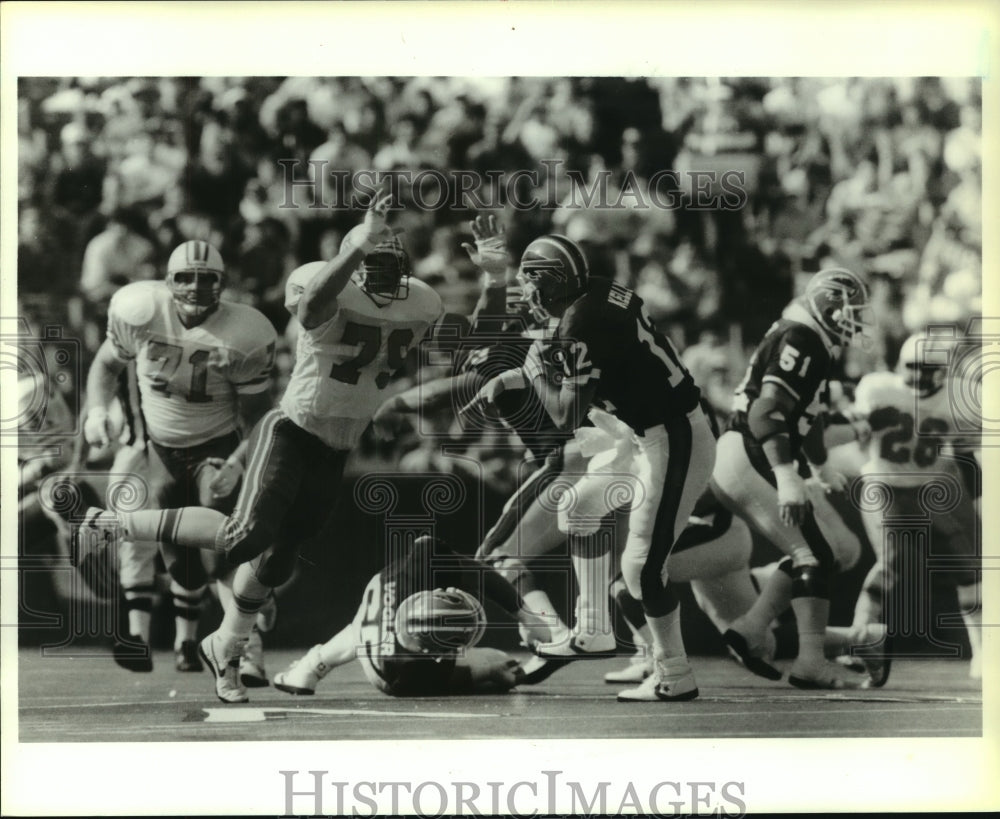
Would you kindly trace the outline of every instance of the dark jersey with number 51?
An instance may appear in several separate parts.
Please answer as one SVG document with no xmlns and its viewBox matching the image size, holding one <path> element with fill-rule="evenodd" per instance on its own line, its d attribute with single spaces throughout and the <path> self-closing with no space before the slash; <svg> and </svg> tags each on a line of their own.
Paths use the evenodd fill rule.
<svg viewBox="0 0 1000 819">
<path fill-rule="evenodd" d="M 700 392 L 671 342 L 654 328 L 644 308 L 642 300 L 634 291 L 604 279 L 591 279 L 585 293 L 573 303 L 560 320 L 555 336 L 553 360 L 568 383 L 580 386 L 597 379 L 596 401 L 638 432 L 691 412 L 699 403 Z"/>
<path fill-rule="evenodd" d="M 736 389 L 729 428 L 738 430 L 755 443 L 747 419 L 751 406 L 759 398 L 764 383 L 774 383 L 794 399 L 794 406 L 788 417 L 792 454 L 797 455 L 801 446 L 801 442 L 811 427 L 815 418 L 826 406 L 828 400 L 826 383 L 830 375 L 833 362 L 830 352 L 817 331 L 806 324 L 783 318 L 772 324 L 764 338 L 751 357 L 745 376 Z"/>
</svg>

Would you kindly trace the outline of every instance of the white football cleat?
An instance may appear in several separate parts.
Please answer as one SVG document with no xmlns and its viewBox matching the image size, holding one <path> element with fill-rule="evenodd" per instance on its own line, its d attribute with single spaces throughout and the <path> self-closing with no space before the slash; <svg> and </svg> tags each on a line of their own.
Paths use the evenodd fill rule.
<svg viewBox="0 0 1000 819">
<path fill-rule="evenodd" d="M 264 666 L 263 651 L 263 642 L 258 626 L 254 625 L 251 630 L 250 636 L 240 659 L 239 668 L 240 680 L 246 688 L 267 687 L 269 683 Z"/>
<path fill-rule="evenodd" d="M 274 688 L 295 695 L 313 695 L 318 682 L 329 672 L 330 667 L 321 660 L 320 653 L 321 645 L 317 645 L 312 648 L 300 659 L 291 663 L 288 668 L 276 674 L 273 680 Z"/>
<path fill-rule="evenodd" d="M 696 699 L 699 693 L 693 671 L 686 660 L 679 660 L 654 662 L 654 671 L 638 687 L 624 690 L 618 693 L 617 698 L 618 702 L 676 702 Z"/>
<path fill-rule="evenodd" d="M 555 633 L 552 642 L 536 644 L 535 653 L 539 656 L 545 658 L 573 658 L 578 659 L 616 656 L 617 643 L 614 634 L 610 632 L 597 632 L 591 633 L 575 630 Z"/>
<path fill-rule="evenodd" d="M 217 697 L 224 703 L 239 703 L 248 702 L 246 688 L 240 680 L 240 660 L 247 640 L 237 640 L 228 645 L 218 632 L 213 632 L 199 643 L 199 654 L 215 677 Z"/>
<path fill-rule="evenodd" d="M 611 684 L 633 683 L 637 684 L 642 682 L 653 673 L 653 662 L 650 649 L 647 649 L 647 653 L 643 655 L 636 655 L 630 660 L 629 664 L 620 670 L 607 672 L 604 676 L 604 682 Z"/>
</svg>

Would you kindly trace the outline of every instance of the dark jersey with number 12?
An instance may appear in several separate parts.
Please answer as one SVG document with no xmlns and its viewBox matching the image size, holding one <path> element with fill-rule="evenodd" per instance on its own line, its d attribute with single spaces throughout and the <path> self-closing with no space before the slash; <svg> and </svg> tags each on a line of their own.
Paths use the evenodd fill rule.
<svg viewBox="0 0 1000 819">
<path fill-rule="evenodd" d="M 569 383 L 581 386 L 592 380 L 597 379 L 596 400 L 638 433 L 690 412 L 699 404 L 700 392 L 669 339 L 654 329 L 641 300 L 634 291 L 604 279 L 591 279 L 585 293 L 573 303 L 560 320 L 556 333 L 556 346 L 553 356 Z"/>
</svg>

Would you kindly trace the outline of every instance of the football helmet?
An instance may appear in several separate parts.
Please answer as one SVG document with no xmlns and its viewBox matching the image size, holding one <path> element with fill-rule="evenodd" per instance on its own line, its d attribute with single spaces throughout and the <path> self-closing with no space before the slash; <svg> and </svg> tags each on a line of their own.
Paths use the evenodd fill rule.
<svg viewBox="0 0 1000 819">
<path fill-rule="evenodd" d="M 411 270 L 409 257 L 395 233 L 387 230 L 373 249 L 364 258 L 356 273 L 360 279 L 361 287 L 377 305 L 384 306 L 395 300 L 404 300 L 408 297 L 409 287 L 408 281 Z M 363 226 L 359 225 L 346 234 L 341 244 L 340 250 L 341 254 L 362 244 L 365 233 Z"/>
<path fill-rule="evenodd" d="M 522 255 L 517 275 L 524 297 L 530 306 L 536 321 L 545 322 L 552 316 L 560 316 L 576 297 L 583 293 L 588 281 L 589 273 L 586 258 L 578 245 L 563 235 L 551 234 L 536 239 L 529 244 Z"/>
<path fill-rule="evenodd" d="M 398 608 L 395 619 L 395 629 L 398 642 L 406 649 L 417 653 L 430 654 L 451 653 L 463 648 L 470 648 L 477 644 L 484 634 L 486 626 L 486 615 L 482 604 L 471 594 L 457 588 L 439 589 L 417 592 L 405 598 Z"/>
<path fill-rule="evenodd" d="M 218 306 L 224 283 L 225 271 L 221 255 L 211 244 L 201 240 L 191 240 L 179 245 L 172 253 L 168 260 L 166 282 L 178 311 L 181 315 L 190 319 L 201 319 Z"/>
<path fill-rule="evenodd" d="M 827 333 L 838 343 L 846 345 L 856 338 L 865 343 L 874 341 L 868 332 L 874 325 L 871 315 L 868 286 L 861 276 L 843 268 L 829 268 L 816 272 L 807 284 L 803 297 L 806 308 Z"/>
<path fill-rule="evenodd" d="M 931 336 L 925 333 L 917 333 L 908 337 L 902 346 L 897 364 L 897 372 L 903 376 L 904 382 L 922 397 L 928 397 L 941 389 L 947 376 L 950 352 L 953 339 Z"/>
</svg>

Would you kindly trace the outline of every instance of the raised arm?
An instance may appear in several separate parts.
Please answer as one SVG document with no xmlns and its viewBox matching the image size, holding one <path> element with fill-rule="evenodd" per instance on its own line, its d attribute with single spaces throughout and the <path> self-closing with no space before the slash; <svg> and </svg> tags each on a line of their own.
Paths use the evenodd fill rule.
<svg viewBox="0 0 1000 819">
<path fill-rule="evenodd" d="M 337 299 L 366 255 L 373 250 L 387 230 L 386 221 L 391 198 L 390 194 L 376 195 L 372 205 L 363 219 L 359 245 L 343 250 L 310 280 L 298 302 L 297 317 L 304 328 L 312 329 L 328 321 L 337 312 Z"/>
</svg>

